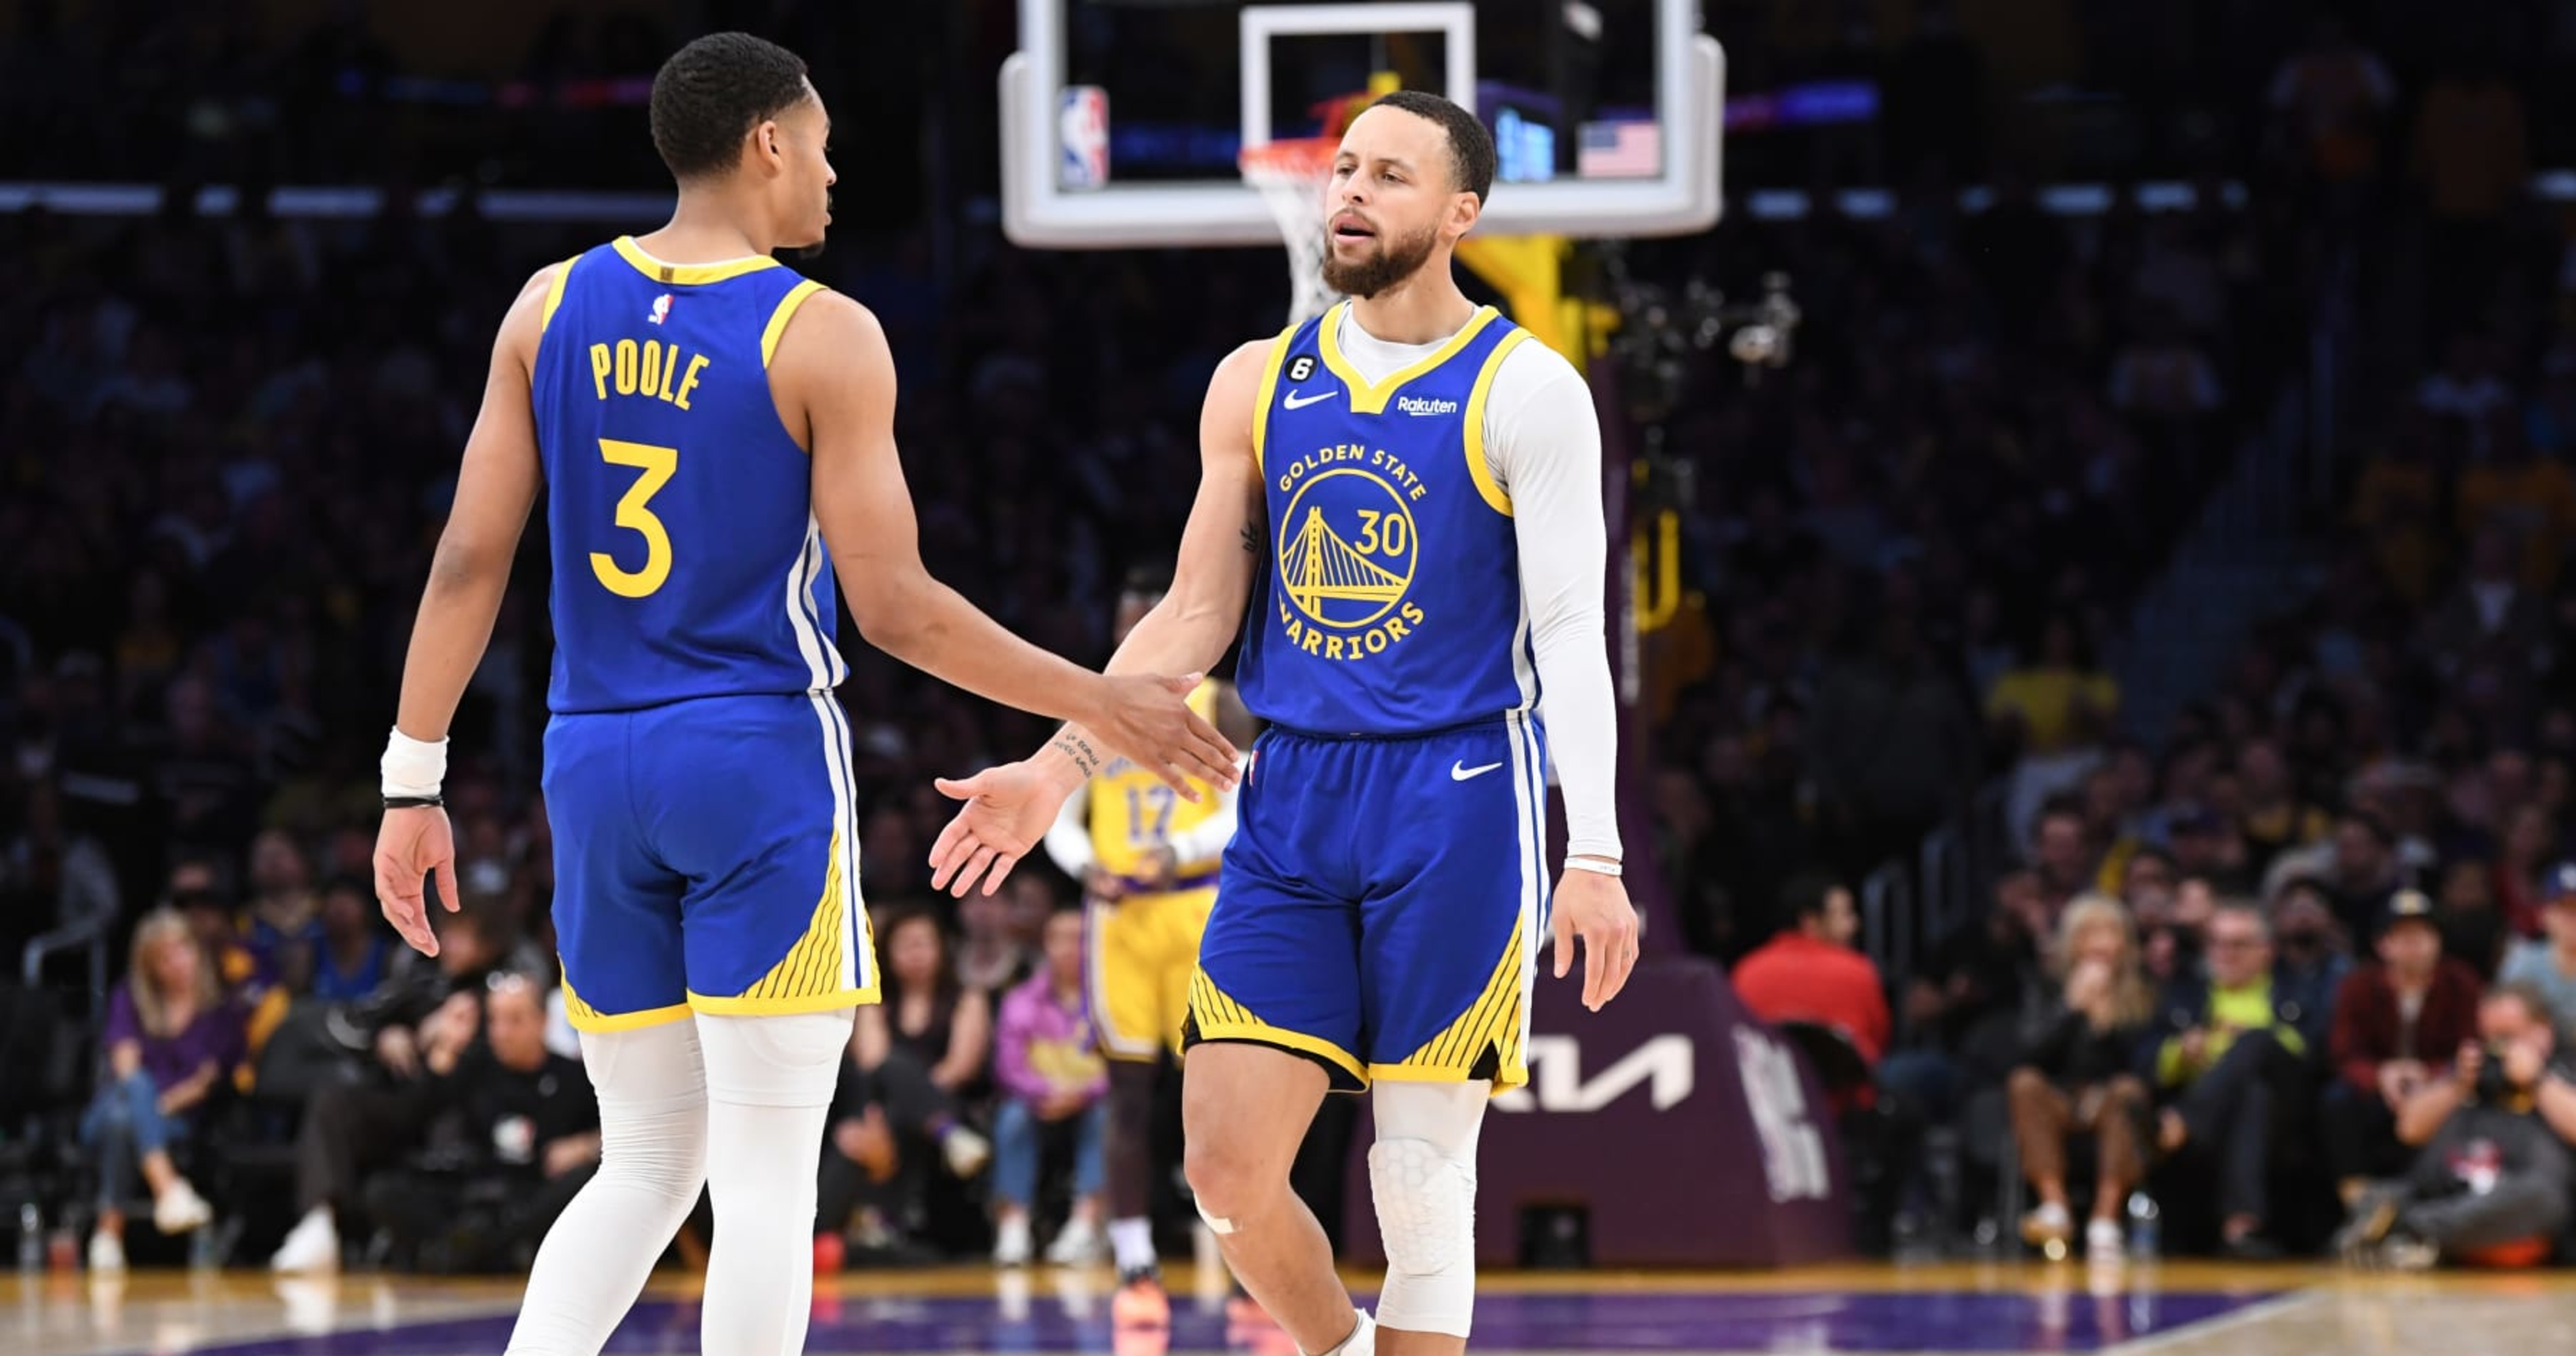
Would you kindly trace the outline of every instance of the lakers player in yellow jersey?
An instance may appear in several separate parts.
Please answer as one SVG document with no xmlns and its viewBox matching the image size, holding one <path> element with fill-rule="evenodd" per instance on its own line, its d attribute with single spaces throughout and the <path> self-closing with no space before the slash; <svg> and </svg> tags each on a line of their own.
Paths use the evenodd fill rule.
<svg viewBox="0 0 2576 1356">
<path fill-rule="evenodd" d="M 1106 1147 L 1111 1239 L 1121 1282 L 1112 1309 L 1120 1327 L 1162 1327 L 1169 1323 L 1168 1302 L 1160 1284 L 1149 1216 L 1152 1188 L 1150 1121 L 1161 1057 L 1167 1049 L 1177 1054 L 1202 933 L 1215 901 L 1217 863 L 1235 828 L 1235 793 L 1199 785 L 1200 800 L 1184 800 L 1153 774 L 1120 758 L 1088 783 L 1086 795 L 1069 797 L 1044 842 L 1052 861 L 1084 887 L 1087 907 L 1086 949 L 1091 1015 L 1111 1070 Z M 1249 746 L 1251 720 L 1229 685 L 1209 679 L 1188 697 L 1190 707 L 1243 747 Z M 1132 572 L 1119 600 L 1117 643 L 1164 597 L 1169 574 Z"/>
</svg>

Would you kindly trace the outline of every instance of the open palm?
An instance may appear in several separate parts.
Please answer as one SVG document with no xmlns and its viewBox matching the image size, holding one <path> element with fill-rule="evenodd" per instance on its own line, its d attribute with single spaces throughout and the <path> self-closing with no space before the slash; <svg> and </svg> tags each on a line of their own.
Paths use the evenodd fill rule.
<svg viewBox="0 0 2576 1356">
<path fill-rule="evenodd" d="M 980 881 L 986 895 L 996 892 L 1020 859 L 1042 840 L 1072 788 L 1045 776 L 1026 761 L 995 766 L 964 780 L 937 779 L 938 791 L 964 803 L 936 841 L 931 852 L 933 889 L 948 889 L 954 896 L 963 897 Z"/>
</svg>

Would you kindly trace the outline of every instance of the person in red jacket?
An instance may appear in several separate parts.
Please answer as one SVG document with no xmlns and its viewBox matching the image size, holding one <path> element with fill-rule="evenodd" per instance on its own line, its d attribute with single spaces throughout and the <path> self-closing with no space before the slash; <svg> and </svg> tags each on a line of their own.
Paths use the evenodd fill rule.
<svg viewBox="0 0 2576 1356">
<path fill-rule="evenodd" d="M 1791 927 L 1739 961 L 1732 978 L 1739 997 L 1752 1012 L 1769 1023 L 1808 1022 L 1835 1029 L 1848 1039 L 1874 1072 L 1890 1038 L 1891 1020 L 1881 978 L 1873 963 L 1850 946 L 1859 926 L 1852 892 L 1822 876 L 1801 876 L 1783 888 L 1783 912 L 1793 919 Z"/>
<path fill-rule="evenodd" d="M 2427 1083 L 2466 1041 L 2475 1040 L 2482 983 L 2467 963 L 2443 956 L 2439 913 L 2427 895 L 2411 889 L 2397 892 L 2386 907 L 2375 948 L 2378 959 L 2355 970 L 2341 985 L 2334 1007 L 2329 1051 L 2336 1076 L 2325 1093 L 2323 1123 L 2329 1162 L 2348 1206 L 2369 1179 L 2402 1174 L 2413 1155 L 2396 1137 L 2396 1112 L 2408 1096 Z"/>
</svg>

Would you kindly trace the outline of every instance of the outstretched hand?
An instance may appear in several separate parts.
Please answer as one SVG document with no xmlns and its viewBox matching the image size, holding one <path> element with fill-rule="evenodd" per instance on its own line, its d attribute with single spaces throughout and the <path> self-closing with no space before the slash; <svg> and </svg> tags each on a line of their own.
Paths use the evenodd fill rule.
<svg viewBox="0 0 2576 1356">
<path fill-rule="evenodd" d="M 435 870 L 439 895 L 449 913 L 461 910 L 455 875 L 455 850 L 451 824 L 443 807 L 417 806 L 385 810 L 373 860 L 375 887 L 383 915 L 409 945 L 425 956 L 437 957 L 440 946 L 429 925 L 426 888 L 427 875 Z"/>
<path fill-rule="evenodd" d="M 1568 869 L 1560 876 L 1553 903 L 1554 975 L 1566 977 L 1573 963 L 1575 938 L 1581 937 L 1584 954 L 1584 1005 L 1596 1012 L 1622 991 L 1639 955 L 1639 926 L 1637 916 L 1618 877 L 1580 869 Z"/>
<path fill-rule="evenodd" d="M 1080 723 L 1111 752 L 1125 756 L 1139 768 L 1162 779 L 1184 799 L 1195 802 L 1202 798 L 1194 780 L 1222 789 L 1236 785 L 1238 751 L 1186 702 L 1204 679 L 1200 673 L 1174 677 L 1107 675 L 1100 679 L 1102 697 L 1096 711 Z"/>
<path fill-rule="evenodd" d="M 1048 776 L 1027 761 L 996 766 L 962 780 L 936 779 L 939 792 L 964 803 L 931 849 L 932 887 L 962 898 L 981 881 L 984 895 L 995 893 L 1020 859 L 1042 839 L 1066 798 L 1079 785 Z"/>
</svg>

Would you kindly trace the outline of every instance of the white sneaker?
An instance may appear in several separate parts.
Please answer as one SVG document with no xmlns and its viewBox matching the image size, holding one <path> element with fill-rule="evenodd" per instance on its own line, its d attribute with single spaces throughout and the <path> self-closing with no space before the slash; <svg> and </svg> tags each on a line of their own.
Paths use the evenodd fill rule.
<svg viewBox="0 0 2576 1356">
<path fill-rule="evenodd" d="M 955 1176 L 962 1179 L 972 1178 L 981 1171 L 991 1156 L 991 1146 L 985 1138 L 968 1127 L 960 1125 L 952 1127 L 942 1139 L 941 1150 L 946 1163 Z"/>
<path fill-rule="evenodd" d="M 341 1247 L 329 1206 L 321 1206 L 307 1213 L 289 1233 L 270 1262 L 272 1271 L 290 1274 L 335 1270 L 339 1266 Z"/>
<path fill-rule="evenodd" d="M 1105 1250 L 1105 1240 L 1099 1227 L 1077 1215 L 1069 1220 L 1052 1242 L 1046 1253 L 1046 1259 L 1051 1265 L 1071 1267 L 1087 1266 L 1101 1260 Z"/>
<path fill-rule="evenodd" d="M 91 1235 L 88 1245 L 88 1267 L 93 1274 L 119 1273 L 127 1269 L 126 1257 L 119 1237 L 100 1229 Z"/>
<path fill-rule="evenodd" d="M 2033 1246 L 2045 1246 L 2052 1243 L 2063 1243 L 2072 1233 L 2072 1220 L 2067 1208 L 2062 1204 L 2052 1202 L 2043 1204 L 2023 1217 L 2020 1228 L 2024 1241 Z"/>
<path fill-rule="evenodd" d="M 186 1179 L 179 1179 L 156 1199 L 154 1205 L 154 1223 L 164 1235 L 185 1234 L 203 1226 L 212 1220 L 214 1211 Z"/>
<path fill-rule="evenodd" d="M 2117 1258 L 2124 1253 L 2125 1237 L 2121 1226 L 2117 1221 L 2095 1218 L 2087 1224 L 2085 1232 L 2086 1249 L 2089 1257 L 2097 1259 Z"/>
<path fill-rule="evenodd" d="M 999 1225 L 993 1259 L 996 1265 L 1006 1267 L 1023 1267 L 1031 1260 L 1034 1249 L 1033 1237 L 1029 1221 L 1024 1215 L 1003 1219 Z"/>
</svg>

